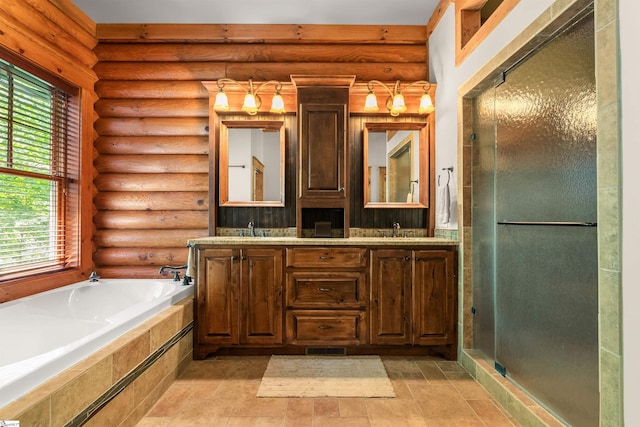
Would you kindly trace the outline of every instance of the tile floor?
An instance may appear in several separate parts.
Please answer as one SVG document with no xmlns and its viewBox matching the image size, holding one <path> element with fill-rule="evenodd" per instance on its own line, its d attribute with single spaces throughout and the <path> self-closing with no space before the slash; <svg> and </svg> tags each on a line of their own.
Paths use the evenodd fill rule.
<svg viewBox="0 0 640 427">
<path fill-rule="evenodd" d="M 520 425 L 504 411 L 477 382 L 464 371 L 458 363 L 429 357 L 399 357 L 381 356 L 396 392 L 397 398 L 257 398 L 256 394 L 263 373 L 269 360 L 269 356 L 230 356 L 192 362 L 181 377 L 174 382 L 155 405 L 137 425 L 137 427 L 260 426 L 330 427 L 391 426 L 395 427 L 410 426 L 444 427 L 459 426 L 513 427 Z"/>
</svg>

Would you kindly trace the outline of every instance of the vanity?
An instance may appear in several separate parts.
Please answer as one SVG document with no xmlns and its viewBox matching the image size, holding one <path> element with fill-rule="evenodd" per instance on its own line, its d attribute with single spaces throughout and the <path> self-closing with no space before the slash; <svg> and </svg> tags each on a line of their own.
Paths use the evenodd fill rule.
<svg viewBox="0 0 640 427">
<path fill-rule="evenodd" d="M 292 84 L 278 86 L 284 98 L 285 114 L 261 113 L 249 116 L 237 110 L 211 113 L 210 120 L 210 236 L 189 239 L 196 263 L 194 359 L 201 359 L 213 354 L 435 354 L 454 361 L 457 354 L 457 241 L 433 237 L 435 215 L 432 202 L 434 190 L 433 116 L 406 115 L 401 118 L 365 113 L 360 102 L 371 88 L 355 82 L 355 76 L 291 76 Z M 211 106 L 220 86 L 212 82 L 202 82 L 209 91 Z"/>
<path fill-rule="evenodd" d="M 195 315 L 194 358 L 199 359 L 213 353 L 227 354 L 256 353 L 300 354 L 309 353 L 321 354 L 336 351 L 354 354 L 436 354 L 452 360 L 456 357 L 457 331 L 457 243 L 445 239 L 427 238 L 364 238 L 230 237 L 206 237 L 189 241 L 196 247 L 198 267 L 195 296 Z"/>
</svg>

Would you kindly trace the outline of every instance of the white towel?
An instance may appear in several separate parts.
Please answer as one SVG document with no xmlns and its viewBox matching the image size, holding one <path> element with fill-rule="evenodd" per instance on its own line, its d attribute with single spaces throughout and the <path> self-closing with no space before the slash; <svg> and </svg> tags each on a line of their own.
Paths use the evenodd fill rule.
<svg viewBox="0 0 640 427">
<path fill-rule="evenodd" d="M 190 277 L 194 281 L 196 277 L 196 250 L 194 246 L 189 246 L 189 248 L 187 264 L 186 276 Z"/>
<path fill-rule="evenodd" d="M 437 202 L 439 202 L 436 217 L 437 224 L 448 224 L 450 219 L 450 196 L 449 185 L 448 183 L 438 187 L 437 196 Z"/>
</svg>

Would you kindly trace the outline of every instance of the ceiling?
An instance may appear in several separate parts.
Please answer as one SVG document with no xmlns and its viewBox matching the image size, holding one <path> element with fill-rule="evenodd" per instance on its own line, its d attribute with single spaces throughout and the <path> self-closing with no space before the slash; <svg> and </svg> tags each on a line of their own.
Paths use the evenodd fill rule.
<svg viewBox="0 0 640 427">
<path fill-rule="evenodd" d="M 343 24 L 366 25 L 426 25 L 440 0 L 394 0 L 390 1 L 350 0 L 224 0 L 71 0 L 96 23 L 166 23 L 235 24 Z"/>
</svg>

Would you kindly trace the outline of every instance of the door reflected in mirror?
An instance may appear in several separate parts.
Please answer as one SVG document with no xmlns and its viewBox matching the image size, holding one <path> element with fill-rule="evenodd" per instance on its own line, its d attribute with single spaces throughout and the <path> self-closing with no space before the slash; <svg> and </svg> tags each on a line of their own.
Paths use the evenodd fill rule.
<svg viewBox="0 0 640 427">
<path fill-rule="evenodd" d="M 426 140 L 426 124 L 422 123 L 366 123 L 364 131 L 364 189 L 365 207 L 383 208 L 388 207 L 426 207 L 428 184 L 427 180 L 428 160 L 428 144 Z"/>
<path fill-rule="evenodd" d="M 222 120 L 220 128 L 219 166 L 220 200 L 220 206 L 284 206 L 284 180 L 285 140 L 284 123 L 280 121 L 226 121 Z"/>
</svg>

